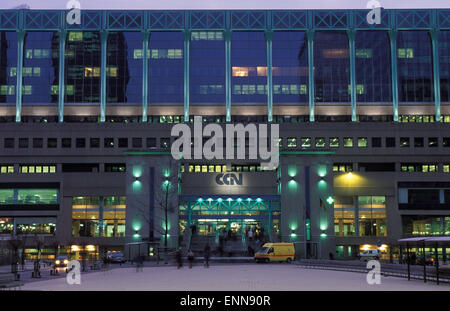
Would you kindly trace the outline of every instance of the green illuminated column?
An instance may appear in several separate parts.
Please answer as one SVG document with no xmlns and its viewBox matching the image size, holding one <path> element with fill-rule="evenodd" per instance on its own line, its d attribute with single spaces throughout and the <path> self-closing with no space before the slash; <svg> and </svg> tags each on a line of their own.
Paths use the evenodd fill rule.
<svg viewBox="0 0 450 311">
<path fill-rule="evenodd" d="M 100 32 L 101 44 L 101 75 L 100 100 L 100 122 L 105 122 L 106 118 L 106 85 L 107 79 L 106 75 L 107 75 L 106 71 L 107 63 L 107 45 L 108 31 L 102 31 Z"/>
<path fill-rule="evenodd" d="M 231 122 L 231 44 L 232 34 L 231 30 L 227 30 L 224 32 L 225 46 L 225 89 L 226 111 L 226 122 Z"/>
<path fill-rule="evenodd" d="M 24 45 L 25 31 L 23 30 L 19 30 L 17 31 L 18 41 L 18 47 L 17 45 L 18 51 L 17 58 L 16 79 L 17 77 L 16 84 L 16 122 L 21 122 L 22 99 L 22 91 L 23 63 L 23 51 Z"/>
<path fill-rule="evenodd" d="M 309 75 L 308 82 L 309 106 L 309 112 L 310 116 L 309 118 L 310 122 L 314 122 L 315 118 L 314 108 L 315 104 L 314 96 L 315 92 L 314 83 L 314 51 L 313 47 L 314 41 L 314 30 L 309 30 L 306 32 L 308 43 L 308 71 Z"/>
<path fill-rule="evenodd" d="M 394 122 L 398 122 L 398 86 L 397 63 L 397 35 L 398 31 L 396 30 L 390 30 L 389 33 L 390 42 L 391 56 L 391 62 L 392 90 L 393 112 L 393 116 Z"/>
<path fill-rule="evenodd" d="M 190 92 L 189 75 L 190 50 L 190 41 L 191 31 L 189 30 L 185 30 L 184 32 L 183 30 L 184 44 L 184 116 L 185 122 L 189 122 L 189 96 Z"/>
<path fill-rule="evenodd" d="M 150 31 L 146 30 L 142 32 L 143 50 L 142 54 L 143 59 L 143 63 L 142 92 L 142 122 L 147 122 L 148 108 L 148 51 L 149 51 L 148 47 L 149 45 Z"/>
<path fill-rule="evenodd" d="M 435 109 L 435 118 L 436 122 L 440 122 L 441 117 L 440 106 L 441 99 L 440 92 L 440 83 L 439 60 L 439 39 L 438 41 L 439 34 L 439 30 L 435 29 L 430 30 L 430 34 L 432 41 L 433 63 L 433 73 L 434 87 Z"/>
<path fill-rule="evenodd" d="M 272 117 L 273 111 L 272 113 L 273 101 L 273 92 L 272 71 L 272 47 L 273 31 L 270 30 L 265 32 L 266 45 L 267 65 L 267 85 L 268 91 L 267 89 L 268 118 L 268 122 L 272 122 Z"/>
<path fill-rule="evenodd" d="M 357 118 L 356 117 L 356 80 L 355 57 L 355 46 L 356 30 L 348 30 L 347 33 L 349 42 L 350 60 L 350 75 L 351 97 L 351 116 L 352 122 L 356 122 Z"/>
<path fill-rule="evenodd" d="M 59 31 L 59 74 L 58 83 L 59 81 L 58 88 L 58 121 L 63 123 L 64 117 L 64 107 L 65 85 L 65 43 L 67 32 L 64 30 Z"/>
</svg>

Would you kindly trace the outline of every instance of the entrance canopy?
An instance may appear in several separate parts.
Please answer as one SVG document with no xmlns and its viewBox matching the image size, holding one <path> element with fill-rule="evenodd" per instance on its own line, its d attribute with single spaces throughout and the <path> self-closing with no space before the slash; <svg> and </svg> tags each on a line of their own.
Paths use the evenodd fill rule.
<svg viewBox="0 0 450 311">
<path fill-rule="evenodd" d="M 450 246 L 450 236 L 441 236 L 437 237 L 422 237 L 406 238 L 398 240 L 399 243 L 404 245 L 413 246 L 419 246 L 421 247 L 425 245 L 426 246 L 437 246 L 435 245 L 444 246 Z"/>
</svg>

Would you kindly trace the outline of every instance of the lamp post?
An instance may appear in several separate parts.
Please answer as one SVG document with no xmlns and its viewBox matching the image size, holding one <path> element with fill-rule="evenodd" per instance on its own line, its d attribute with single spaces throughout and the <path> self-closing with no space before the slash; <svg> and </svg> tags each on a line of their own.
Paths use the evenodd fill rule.
<svg viewBox="0 0 450 311">
<path fill-rule="evenodd" d="M 165 217 L 164 222 L 165 220 L 164 241 L 164 246 L 165 260 L 165 264 L 168 264 L 167 257 L 167 246 L 168 226 L 168 197 L 170 182 L 168 178 L 165 178 L 164 184 L 165 188 L 165 202 L 164 209 Z"/>
</svg>

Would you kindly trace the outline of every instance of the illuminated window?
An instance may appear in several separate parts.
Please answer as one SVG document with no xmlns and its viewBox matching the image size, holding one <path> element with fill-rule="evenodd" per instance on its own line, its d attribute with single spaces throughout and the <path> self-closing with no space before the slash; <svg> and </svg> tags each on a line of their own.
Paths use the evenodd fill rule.
<svg viewBox="0 0 450 311">
<path fill-rule="evenodd" d="M 362 147 L 363 148 L 367 147 L 367 138 L 365 137 L 359 137 L 357 142 L 358 146 L 358 147 Z"/>
<path fill-rule="evenodd" d="M 325 138 L 319 137 L 315 139 L 315 145 L 317 148 L 321 148 L 325 147 Z"/>
<path fill-rule="evenodd" d="M 347 49 L 324 49 L 323 52 L 323 57 L 326 58 L 338 59 L 339 58 L 348 58 L 349 56 L 349 50 Z"/>
<path fill-rule="evenodd" d="M 355 54 L 357 58 L 372 58 L 372 49 L 356 49 Z"/>
<path fill-rule="evenodd" d="M 311 146 L 311 138 L 307 137 L 302 137 L 301 140 L 301 147 L 304 148 L 310 148 Z"/>
<path fill-rule="evenodd" d="M 72 31 L 70 32 L 69 33 L 69 41 L 82 41 L 83 39 L 83 32 L 78 32 Z"/>
<path fill-rule="evenodd" d="M 10 173 L 14 173 L 14 166 L 12 165 L 4 165 L 0 166 L 0 173 L 3 174 Z"/>
<path fill-rule="evenodd" d="M 343 142 L 344 147 L 353 147 L 353 138 L 349 137 L 345 137 L 343 140 L 344 144 Z"/>
<path fill-rule="evenodd" d="M 287 147 L 290 148 L 296 148 L 297 146 L 297 139 L 295 138 L 287 138 Z"/>
<path fill-rule="evenodd" d="M 414 49 L 412 48 L 399 48 L 398 51 L 398 58 L 414 58 Z"/>
<path fill-rule="evenodd" d="M 444 164 L 443 167 L 443 172 L 446 173 L 450 173 L 450 165 L 448 164 Z"/>
<path fill-rule="evenodd" d="M 329 140 L 330 147 L 335 148 L 339 147 L 339 138 L 337 137 L 331 137 Z"/>
</svg>

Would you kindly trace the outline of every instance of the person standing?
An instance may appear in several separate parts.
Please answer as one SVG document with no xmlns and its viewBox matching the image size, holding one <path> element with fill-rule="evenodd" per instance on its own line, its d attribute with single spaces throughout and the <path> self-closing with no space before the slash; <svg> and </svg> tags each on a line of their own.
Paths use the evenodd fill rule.
<svg viewBox="0 0 450 311">
<path fill-rule="evenodd" d="M 192 268 L 193 263 L 194 259 L 194 254 L 190 248 L 187 255 L 189 264 L 189 268 Z"/>
<path fill-rule="evenodd" d="M 249 241 L 252 241 L 253 237 L 253 231 L 249 228 L 247 235 L 248 234 Z"/>
<path fill-rule="evenodd" d="M 204 253 L 205 267 L 208 268 L 209 268 L 210 249 L 210 248 L 209 244 L 206 244 L 204 249 Z"/>
<path fill-rule="evenodd" d="M 180 269 L 182 266 L 182 262 L 181 251 L 178 249 L 175 254 L 175 256 L 177 263 L 177 269 Z"/>
</svg>

